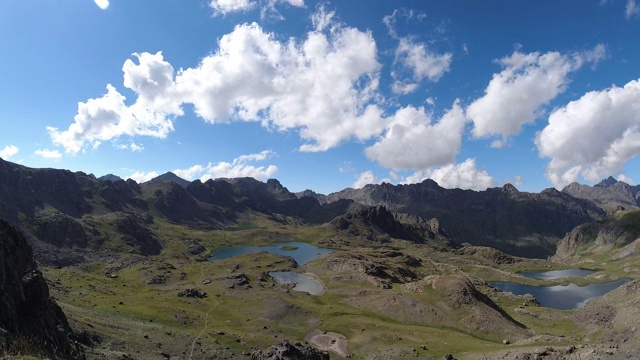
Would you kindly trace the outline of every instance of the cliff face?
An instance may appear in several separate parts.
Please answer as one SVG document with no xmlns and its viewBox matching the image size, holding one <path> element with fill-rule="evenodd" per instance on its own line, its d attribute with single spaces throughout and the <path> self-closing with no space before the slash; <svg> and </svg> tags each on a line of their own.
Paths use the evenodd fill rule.
<svg viewBox="0 0 640 360">
<path fill-rule="evenodd" d="M 628 209 L 634 209 L 640 207 L 640 186 L 632 186 L 622 181 L 618 181 L 612 177 L 610 177 L 593 186 L 589 186 L 573 182 L 567 186 L 561 191 L 574 197 L 589 200 L 610 211 L 614 211 L 618 208 L 622 207 Z"/>
<path fill-rule="evenodd" d="M 34 340 L 39 346 L 43 346 L 60 358 L 76 358 L 69 337 L 72 333 L 65 315 L 60 308 L 49 296 L 49 290 L 44 278 L 34 262 L 31 248 L 27 243 L 23 235 L 4 221 L 0 219 L 0 310 L 0 326 L 5 332 L 0 331 L 1 336 L 6 340 L 12 336 L 22 336 Z"/>
</svg>

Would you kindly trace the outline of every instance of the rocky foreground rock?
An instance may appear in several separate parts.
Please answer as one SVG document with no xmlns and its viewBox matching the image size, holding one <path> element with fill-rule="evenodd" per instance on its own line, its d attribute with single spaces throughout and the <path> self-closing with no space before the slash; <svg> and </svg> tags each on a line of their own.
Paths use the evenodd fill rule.
<svg viewBox="0 0 640 360">
<path fill-rule="evenodd" d="M 69 337 L 73 335 L 65 315 L 61 309 L 49 295 L 49 289 L 42 274 L 38 269 L 33 257 L 32 250 L 23 235 L 0 218 L 0 354 L 12 351 L 16 346 L 16 339 L 25 338 L 33 343 L 34 348 L 43 348 L 57 358 L 70 359 L 83 358 L 73 346 Z"/>
<path fill-rule="evenodd" d="M 330 358 L 328 353 L 319 351 L 311 347 L 307 347 L 298 342 L 297 341 L 294 345 L 287 340 L 283 340 L 282 342 L 273 346 L 268 349 L 254 351 L 251 356 L 251 360 L 329 360 Z"/>
</svg>

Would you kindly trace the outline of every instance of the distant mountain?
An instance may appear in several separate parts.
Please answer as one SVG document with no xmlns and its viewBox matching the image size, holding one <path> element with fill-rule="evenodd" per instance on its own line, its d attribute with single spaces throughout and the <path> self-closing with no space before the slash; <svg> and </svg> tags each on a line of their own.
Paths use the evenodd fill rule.
<svg viewBox="0 0 640 360">
<path fill-rule="evenodd" d="M 528 257 L 545 257 L 554 253 L 556 242 L 576 226 L 593 220 L 603 218 L 606 214 L 603 210 L 589 201 L 575 198 L 568 194 L 552 189 L 547 189 L 538 194 L 521 192 L 511 185 L 479 191 L 441 188 L 434 180 L 426 180 L 419 184 L 401 185 L 393 185 L 386 183 L 378 185 L 368 185 L 360 189 L 347 189 L 328 195 L 329 202 L 341 199 L 349 199 L 361 204 L 372 206 L 381 205 L 393 212 L 410 214 L 426 219 L 437 218 L 455 242 L 494 247 L 510 254 Z"/>
<path fill-rule="evenodd" d="M 102 181 L 110 181 L 114 182 L 119 180 L 123 180 L 119 176 L 111 174 L 108 174 L 97 178 L 97 180 Z M 91 177 L 91 174 L 90 175 Z"/>
<path fill-rule="evenodd" d="M 608 210 L 613 211 L 620 207 L 629 209 L 640 207 L 640 186 L 632 186 L 622 181 L 618 181 L 612 177 L 608 177 L 592 187 L 587 185 L 583 185 L 575 182 L 568 185 L 561 191 L 575 197 L 592 201 L 599 206 Z"/>
<path fill-rule="evenodd" d="M 416 233 L 428 236 L 425 225 L 414 219 L 433 219 L 454 242 L 494 247 L 510 254 L 531 257 L 545 257 L 554 253 L 557 241 L 576 226 L 606 216 L 605 212 L 591 201 L 576 198 L 564 192 L 548 189 L 538 194 L 521 192 L 511 185 L 480 191 L 444 189 L 432 180 L 410 185 L 368 185 L 361 189 L 347 189 L 325 197 L 308 191 L 305 197 L 292 193 L 274 178 L 264 182 L 249 178 L 221 179 L 189 182 L 169 173 L 141 185 L 132 180 L 100 181 L 84 173 L 53 169 L 35 169 L 0 160 L 0 217 L 23 231 L 33 244 L 39 261 L 62 265 L 78 260 L 67 249 L 102 249 L 148 255 L 162 252 L 163 241 L 152 225 L 159 220 L 190 228 L 203 230 L 222 229 L 237 223 L 240 215 L 248 211 L 259 212 L 278 222 L 289 223 L 325 224 L 353 209 L 354 202 L 371 207 L 383 206 L 385 210 L 374 208 L 342 217 L 359 229 L 371 228 L 377 234 L 412 238 Z M 39 241 L 60 250 L 56 253 L 38 246 Z"/>
<path fill-rule="evenodd" d="M 320 204 L 324 204 L 328 202 L 327 200 L 327 196 L 326 195 L 317 193 L 312 190 L 308 189 L 303 191 L 295 193 L 295 194 L 298 198 L 309 197 L 314 198 L 318 200 Z"/>
<path fill-rule="evenodd" d="M 183 179 L 171 172 L 167 172 L 152 179 L 145 183 L 149 183 L 154 184 L 152 183 L 172 182 L 176 183 L 185 188 L 186 188 L 190 181 Z"/>
</svg>

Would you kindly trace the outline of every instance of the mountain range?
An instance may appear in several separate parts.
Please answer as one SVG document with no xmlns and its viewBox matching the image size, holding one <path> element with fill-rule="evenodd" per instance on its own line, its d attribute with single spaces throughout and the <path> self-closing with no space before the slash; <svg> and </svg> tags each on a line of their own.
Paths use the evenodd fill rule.
<svg viewBox="0 0 640 360">
<path fill-rule="evenodd" d="M 238 223 L 240 214 L 249 211 L 265 214 L 280 222 L 297 221 L 310 224 L 328 223 L 337 216 L 344 216 L 354 204 L 372 207 L 382 206 L 397 217 L 410 215 L 417 222 L 435 219 L 455 244 L 467 243 L 494 247 L 514 255 L 533 257 L 545 257 L 553 254 L 558 240 L 578 225 L 605 217 L 606 213 L 601 206 L 638 206 L 632 201 L 638 193 L 638 188 L 610 179 L 593 187 L 573 183 L 561 191 L 547 189 L 539 193 L 520 192 L 510 184 L 481 191 L 442 188 L 432 180 L 410 185 L 368 185 L 360 189 L 347 189 L 327 195 L 318 194 L 310 190 L 295 194 L 274 179 L 263 182 L 250 178 L 222 179 L 189 182 L 169 172 L 143 184 L 110 176 L 98 179 L 85 173 L 54 169 L 33 169 L 0 159 L 0 217 L 23 230 L 34 244 L 50 244 L 57 248 L 97 248 L 118 249 L 147 254 L 159 253 L 162 240 L 147 227 L 157 218 L 196 229 L 210 230 L 223 229 Z"/>
</svg>

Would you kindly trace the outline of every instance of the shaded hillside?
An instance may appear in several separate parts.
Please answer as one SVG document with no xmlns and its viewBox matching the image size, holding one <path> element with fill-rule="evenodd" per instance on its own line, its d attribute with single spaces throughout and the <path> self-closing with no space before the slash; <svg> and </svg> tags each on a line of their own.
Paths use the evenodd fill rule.
<svg viewBox="0 0 640 360">
<path fill-rule="evenodd" d="M 577 227 L 570 232 L 558 243 L 557 252 L 550 260 L 560 262 L 570 261 L 576 259 L 580 253 L 600 253 L 615 250 L 612 254 L 613 260 L 631 256 L 640 252 L 640 210 L 619 211 L 611 217 L 604 220 L 587 223 Z"/>
<path fill-rule="evenodd" d="M 19 337 L 27 338 L 35 349 L 42 347 L 57 358 L 79 358 L 69 338 L 72 334 L 66 316 L 49 295 L 49 289 L 33 258 L 32 250 L 23 235 L 0 218 L 0 309 L 0 355 L 15 349 L 14 341 Z"/>
<path fill-rule="evenodd" d="M 448 243 L 450 239 L 441 227 L 437 219 L 425 220 L 416 216 L 412 216 L 404 214 L 394 214 L 381 205 L 375 206 L 366 206 L 358 204 L 354 204 L 348 212 L 333 219 L 330 224 L 334 229 L 347 232 L 349 235 L 362 237 L 368 240 L 378 242 L 386 242 L 393 238 L 407 240 L 419 243 L 432 242 L 436 242 L 444 244 Z"/>
<path fill-rule="evenodd" d="M 419 216 L 425 219 L 437 218 L 456 242 L 495 247 L 510 254 L 529 257 L 545 257 L 554 253 L 556 242 L 576 226 L 605 216 L 605 212 L 590 201 L 579 199 L 553 189 L 547 189 L 538 194 L 521 192 L 511 185 L 479 191 L 455 189 L 444 189 L 431 179 L 418 184 L 402 185 L 393 185 L 386 183 L 379 185 L 368 185 L 360 189 L 346 189 L 328 196 L 329 202 L 341 199 L 349 199 L 362 204 L 371 206 L 382 205 L 391 211 Z"/>
<path fill-rule="evenodd" d="M 260 212 L 277 221 L 286 221 L 287 217 L 296 218 L 298 222 L 317 224 L 324 223 L 345 212 L 352 201 L 346 200 L 321 206 L 316 199 L 307 197 L 299 199 L 274 179 L 264 182 L 249 178 L 210 180 L 204 183 L 197 181 L 186 184 L 176 180 L 177 176 L 168 173 L 151 182 L 139 184 L 132 180 L 100 180 L 84 173 L 53 169 L 35 169 L 0 160 L 0 216 L 11 224 L 23 230 L 34 246 L 38 248 L 45 243 L 53 246 L 38 254 L 50 254 L 50 259 L 39 259 L 52 264 L 60 264 L 60 259 L 71 253 L 63 251 L 56 253 L 54 249 L 104 249 L 148 255 L 157 254 L 162 250 L 163 241 L 151 230 L 151 226 L 159 220 L 191 228 L 208 230 L 225 228 L 235 224 L 239 214 L 248 211 Z"/>
<path fill-rule="evenodd" d="M 638 208 L 640 203 L 640 186 L 632 186 L 622 181 L 618 181 L 612 177 L 610 177 L 591 187 L 591 186 L 579 184 L 575 182 L 570 184 L 561 191 L 574 197 L 584 199 L 591 200 L 599 206 L 609 210 L 614 210 L 619 207 L 630 208 Z"/>
</svg>

